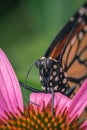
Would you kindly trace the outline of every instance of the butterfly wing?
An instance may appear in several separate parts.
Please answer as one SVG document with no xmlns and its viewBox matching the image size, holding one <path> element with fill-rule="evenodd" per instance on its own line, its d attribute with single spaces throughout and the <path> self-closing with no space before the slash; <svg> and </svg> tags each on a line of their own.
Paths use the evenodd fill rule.
<svg viewBox="0 0 87 130">
<path fill-rule="evenodd" d="M 87 4 L 86 4 L 82 7 L 81 7 L 79 11 L 72 17 L 71 18 L 70 20 L 64 27 L 57 35 L 51 44 L 48 48 L 45 54 L 43 55 L 47 58 L 48 57 L 50 57 L 54 59 L 58 59 L 58 58 L 60 55 L 62 51 L 67 39 L 70 32 L 73 28 L 77 20 L 78 22 L 78 23 L 74 31 L 73 30 L 72 39 L 76 34 L 76 33 L 80 31 L 83 27 L 83 25 L 82 25 L 84 22 L 87 23 L 87 15 L 86 17 L 87 9 Z"/>
<path fill-rule="evenodd" d="M 49 47 L 44 56 L 47 58 L 48 57 L 50 57 L 57 60 L 59 59 L 66 43 L 69 38 L 70 32 L 71 34 L 71 36 L 66 48 L 63 55 L 62 61 L 64 72 L 67 72 L 67 78 L 70 86 L 74 85 L 75 84 L 81 85 L 82 80 L 86 78 L 87 76 L 87 38 L 86 34 L 87 30 L 87 4 L 85 4 L 85 5 L 81 7 L 79 11 L 75 14 L 65 26 L 56 37 Z"/>
<path fill-rule="evenodd" d="M 75 35 L 75 36 L 71 41 L 67 48 L 66 49 L 65 53 L 64 54 L 62 62 L 63 62 L 64 66 L 64 71 L 67 72 L 67 78 L 71 87 L 72 86 L 75 84 L 78 84 L 78 86 L 81 86 L 82 82 L 87 76 L 87 33 L 83 30 L 87 28 L 87 26 L 85 26 L 84 29 Z"/>
</svg>

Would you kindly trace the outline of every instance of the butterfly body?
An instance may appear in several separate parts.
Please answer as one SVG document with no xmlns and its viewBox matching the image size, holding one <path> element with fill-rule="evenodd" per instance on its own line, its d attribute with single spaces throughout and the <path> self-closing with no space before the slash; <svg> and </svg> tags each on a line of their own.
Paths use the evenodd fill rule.
<svg viewBox="0 0 87 130">
<path fill-rule="evenodd" d="M 67 82 L 67 76 L 66 72 L 63 71 L 63 66 L 62 68 L 61 62 L 60 62 L 57 60 L 50 58 L 51 57 L 47 58 L 44 57 L 40 59 L 35 62 L 35 64 L 39 70 L 41 85 L 42 83 L 42 89 L 47 92 L 51 92 L 51 88 L 53 88 L 54 91 L 60 91 L 60 92 L 65 94 L 67 90 L 68 91 L 69 90 L 69 86 Z"/>
</svg>

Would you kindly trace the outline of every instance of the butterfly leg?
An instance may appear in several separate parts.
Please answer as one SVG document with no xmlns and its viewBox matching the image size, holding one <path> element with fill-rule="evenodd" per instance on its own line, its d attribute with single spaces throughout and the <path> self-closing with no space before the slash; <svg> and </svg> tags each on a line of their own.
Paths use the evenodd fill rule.
<svg viewBox="0 0 87 130">
<path fill-rule="evenodd" d="M 29 90 L 33 92 L 39 93 L 40 92 L 44 92 L 35 88 L 33 88 L 29 86 L 24 83 L 19 81 L 20 86 L 24 87 L 24 88 Z"/>
<path fill-rule="evenodd" d="M 52 115 L 53 117 L 55 113 L 54 112 L 54 92 L 53 88 L 49 89 L 51 90 L 52 96 Z"/>
<path fill-rule="evenodd" d="M 72 86 L 74 87 L 68 89 L 68 91 L 65 91 L 64 95 L 68 96 L 69 98 L 72 94 L 73 93 L 74 95 L 74 90 L 76 89 L 76 85 Z"/>
</svg>

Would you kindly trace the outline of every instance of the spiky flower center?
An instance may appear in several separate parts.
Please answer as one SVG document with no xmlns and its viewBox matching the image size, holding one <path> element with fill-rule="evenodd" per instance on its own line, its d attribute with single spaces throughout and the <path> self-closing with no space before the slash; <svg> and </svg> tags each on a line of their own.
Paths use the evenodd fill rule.
<svg viewBox="0 0 87 130">
<path fill-rule="evenodd" d="M 25 108 L 24 112 L 22 113 L 20 110 L 21 116 L 17 115 L 17 113 L 15 117 L 12 113 L 8 114 L 8 121 L 7 119 L 4 123 L 4 121 L 1 121 L 0 126 L 0 130 L 84 130 L 80 128 L 80 127 L 82 123 L 77 119 L 73 120 L 71 124 L 68 123 L 67 116 L 65 113 L 65 111 L 62 115 L 58 114 L 56 116 L 52 116 L 51 111 L 51 104 L 50 104 L 46 107 L 43 108 L 43 110 L 38 109 L 40 108 L 34 109 L 34 107 L 33 106 L 29 104 L 29 106 Z M 56 112 L 56 107 L 55 110 Z"/>
</svg>

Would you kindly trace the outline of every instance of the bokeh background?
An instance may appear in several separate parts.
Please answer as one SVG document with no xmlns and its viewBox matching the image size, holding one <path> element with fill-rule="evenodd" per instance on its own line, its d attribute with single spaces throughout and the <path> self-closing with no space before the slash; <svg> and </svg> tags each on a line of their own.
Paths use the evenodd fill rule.
<svg viewBox="0 0 87 130">
<path fill-rule="evenodd" d="M 17 75 L 18 79 L 24 82 L 26 74 L 28 70 L 28 69 L 35 60 L 42 57 L 50 43 L 63 26 L 64 26 L 69 19 L 78 9 L 87 0 L 0 0 L 0 47 L 4 50 L 8 57 Z M 40 86 L 39 77 L 37 69 L 34 67 L 31 71 L 29 75 L 28 82 L 30 86 L 36 87 Z"/>
</svg>

